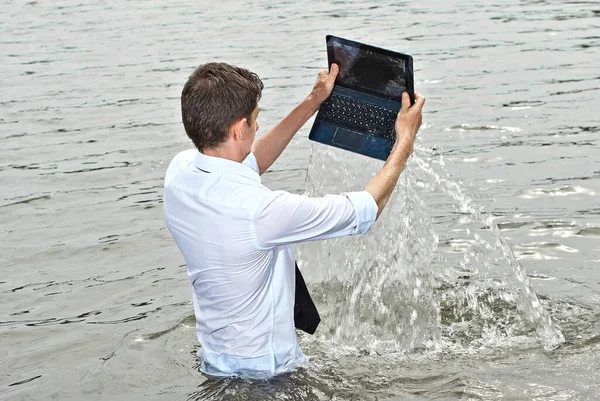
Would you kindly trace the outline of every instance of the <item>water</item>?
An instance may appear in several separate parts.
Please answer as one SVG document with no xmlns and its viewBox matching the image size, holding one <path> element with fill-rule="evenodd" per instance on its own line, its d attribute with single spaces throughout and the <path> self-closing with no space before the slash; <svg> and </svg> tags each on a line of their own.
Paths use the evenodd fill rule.
<svg viewBox="0 0 600 401">
<path fill-rule="evenodd" d="M 75 3 L 7 2 L 0 5 L 1 106 L 0 201 L 0 400 L 77 399 L 243 400 L 248 399 L 305 400 L 596 400 L 600 391 L 600 210 L 596 201 L 600 191 L 599 124 L 600 4 L 592 2 L 532 1 L 436 1 L 424 3 L 333 1 L 172 2 L 159 4 L 137 1 L 109 4 L 85 1 Z M 300 341 L 310 359 L 309 368 L 268 382 L 208 381 L 196 371 L 194 324 L 185 267 L 161 219 L 162 176 L 172 155 L 189 146 L 181 128 L 178 99 L 183 82 L 196 65 L 207 60 L 224 60 L 254 69 L 265 81 L 260 127 L 271 126 L 307 94 L 319 68 L 325 66 L 324 36 L 328 33 L 359 39 L 414 55 L 417 89 L 428 97 L 420 143 L 387 210 L 369 237 L 348 239 L 342 255 L 327 256 L 328 266 L 314 264 L 320 248 L 305 246 L 298 252 L 324 318 L 317 336 L 301 336 Z M 325 190 L 316 174 L 327 151 L 310 145 L 307 124 L 263 181 L 272 188 L 296 192 Z M 340 191 L 361 189 L 378 162 L 348 157 L 333 187 Z M 369 238 L 379 249 L 369 253 L 356 245 Z"/>
<path fill-rule="evenodd" d="M 418 148 L 417 155 L 413 156 L 388 207 L 369 235 L 349 239 L 337 239 L 300 247 L 301 266 L 315 279 L 321 304 L 335 305 L 335 311 L 319 333 L 333 337 L 345 344 L 378 353 L 393 351 L 432 351 L 437 353 L 451 347 L 453 353 L 468 351 L 472 352 L 491 347 L 502 349 L 524 341 L 531 344 L 531 329 L 546 350 L 554 350 L 565 341 L 560 329 L 556 328 L 541 303 L 522 267 L 491 217 L 482 215 L 456 183 L 440 177 L 422 157 Z M 462 251 L 463 259 L 459 266 L 463 271 L 462 279 L 468 278 L 468 284 L 455 279 L 445 279 L 454 268 L 446 260 L 441 264 L 437 285 L 431 267 L 438 239 L 423 201 L 417 194 L 419 188 L 437 188 L 457 202 L 462 212 L 480 224 L 486 224 L 493 234 L 494 244 L 487 241 L 478 233 L 465 229 L 473 244 Z M 360 182 L 367 182 L 382 164 L 374 161 L 366 162 L 360 157 L 337 150 L 315 146 L 308 171 L 308 192 L 315 196 L 323 195 L 333 188 L 356 188 Z M 518 285 L 511 286 L 497 273 L 502 262 L 510 267 Z M 485 275 L 475 274 L 478 266 L 486 266 Z M 418 165 L 419 171 L 413 171 L 412 164 Z M 425 173 L 425 180 L 416 173 Z M 490 259 L 497 265 L 492 268 Z"/>
<path fill-rule="evenodd" d="M 533 326 L 546 350 L 552 350 L 562 345 L 565 341 L 563 334 L 554 325 L 551 319 L 542 306 L 528 276 L 515 256 L 508 240 L 503 236 L 491 215 L 484 215 L 472 205 L 472 199 L 466 197 L 458 184 L 444 179 L 430 169 L 429 165 L 417 157 L 416 160 L 422 169 L 430 175 L 436 183 L 440 184 L 446 194 L 448 194 L 460 204 L 461 211 L 470 213 L 477 221 L 485 224 L 494 235 L 497 247 L 514 272 L 516 278 L 520 284 L 518 289 L 523 297 L 517 306 L 523 310 L 524 317 Z M 482 258 L 489 259 L 492 248 L 491 244 L 487 242 L 478 234 L 473 234 L 478 246 L 484 249 L 484 255 L 470 252 L 464 253 L 463 258 L 467 263 L 472 256 L 485 267 L 490 267 L 488 260 L 481 260 Z M 495 318 L 502 317 L 497 312 Z M 471 234 L 469 229 L 466 234 Z M 494 260 L 498 263 L 498 257 Z M 505 301 L 513 299 L 508 299 L 504 298 Z"/>
</svg>

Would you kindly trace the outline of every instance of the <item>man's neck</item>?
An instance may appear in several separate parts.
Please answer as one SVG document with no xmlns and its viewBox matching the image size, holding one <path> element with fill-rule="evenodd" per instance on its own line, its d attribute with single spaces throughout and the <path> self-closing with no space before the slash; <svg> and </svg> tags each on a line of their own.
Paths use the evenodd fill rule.
<svg viewBox="0 0 600 401">
<path fill-rule="evenodd" d="M 234 161 L 241 163 L 245 159 L 245 155 L 243 155 L 238 151 L 235 150 L 225 144 L 217 147 L 209 148 L 204 149 L 201 153 L 209 156 L 222 158 Z"/>
</svg>

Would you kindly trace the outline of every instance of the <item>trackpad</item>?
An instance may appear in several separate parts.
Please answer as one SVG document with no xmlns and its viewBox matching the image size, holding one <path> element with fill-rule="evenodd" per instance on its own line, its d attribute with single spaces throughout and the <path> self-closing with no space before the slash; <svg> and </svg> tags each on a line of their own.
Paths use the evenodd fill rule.
<svg viewBox="0 0 600 401">
<path fill-rule="evenodd" d="M 360 149 L 366 136 L 358 132 L 338 127 L 336 131 L 332 140 L 332 143 L 356 150 Z"/>
</svg>

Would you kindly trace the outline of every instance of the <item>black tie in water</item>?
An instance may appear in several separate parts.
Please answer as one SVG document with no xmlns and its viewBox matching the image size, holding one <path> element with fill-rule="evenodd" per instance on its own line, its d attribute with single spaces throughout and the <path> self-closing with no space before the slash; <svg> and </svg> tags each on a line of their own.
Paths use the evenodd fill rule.
<svg viewBox="0 0 600 401">
<path fill-rule="evenodd" d="M 294 315 L 295 327 L 310 334 L 314 334 L 315 331 L 320 322 L 320 317 L 316 307 L 309 294 L 306 284 L 296 263 L 295 268 L 296 281 Z"/>
</svg>

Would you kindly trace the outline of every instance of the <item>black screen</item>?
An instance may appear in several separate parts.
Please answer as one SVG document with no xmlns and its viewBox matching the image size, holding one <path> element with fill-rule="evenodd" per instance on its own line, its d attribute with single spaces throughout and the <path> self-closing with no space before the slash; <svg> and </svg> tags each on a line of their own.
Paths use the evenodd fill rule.
<svg viewBox="0 0 600 401">
<path fill-rule="evenodd" d="M 344 86 L 375 93 L 387 98 L 400 100 L 402 92 L 407 91 L 412 94 L 412 64 L 409 56 L 372 47 L 330 36 L 327 43 L 329 59 L 330 64 L 334 62 L 341 68 L 336 82 Z"/>
</svg>

